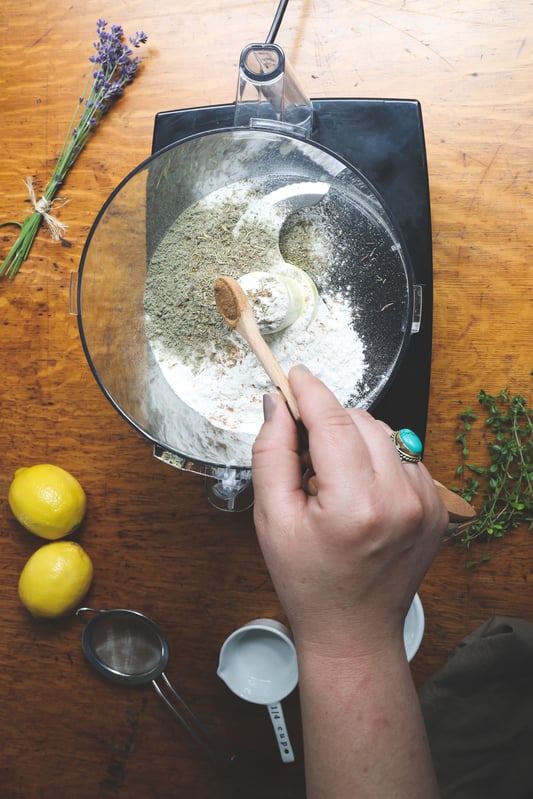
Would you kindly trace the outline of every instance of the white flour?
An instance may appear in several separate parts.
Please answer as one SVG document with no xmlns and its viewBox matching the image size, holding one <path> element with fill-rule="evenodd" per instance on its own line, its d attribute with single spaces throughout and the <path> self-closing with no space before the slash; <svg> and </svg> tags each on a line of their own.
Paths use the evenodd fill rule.
<svg viewBox="0 0 533 799">
<path fill-rule="evenodd" d="M 240 432 L 256 435 L 262 421 L 262 395 L 273 390 L 272 385 L 255 356 L 238 334 L 234 334 L 237 347 L 237 355 L 224 360 L 215 354 L 213 361 L 206 361 L 197 374 L 169 352 L 158 349 L 157 344 L 153 345 L 156 358 L 166 379 L 176 394 L 192 408 L 208 419 L 212 424 Z M 364 370 L 364 356 L 362 344 L 350 325 L 350 311 L 339 302 L 332 302 L 329 309 L 322 301 L 316 318 L 308 328 L 299 327 L 298 321 L 277 336 L 270 348 L 286 372 L 295 364 L 304 364 L 328 386 L 342 403 L 348 400 Z"/>
</svg>

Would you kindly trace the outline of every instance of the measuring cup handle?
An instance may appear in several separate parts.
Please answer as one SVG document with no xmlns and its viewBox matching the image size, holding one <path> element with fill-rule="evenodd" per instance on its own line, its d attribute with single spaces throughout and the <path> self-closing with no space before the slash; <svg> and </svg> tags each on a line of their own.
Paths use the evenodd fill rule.
<svg viewBox="0 0 533 799">
<path fill-rule="evenodd" d="M 287 730 L 281 703 L 276 703 L 267 706 L 275 733 L 282 760 L 285 763 L 294 762 L 295 759 Z"/>
</svg>

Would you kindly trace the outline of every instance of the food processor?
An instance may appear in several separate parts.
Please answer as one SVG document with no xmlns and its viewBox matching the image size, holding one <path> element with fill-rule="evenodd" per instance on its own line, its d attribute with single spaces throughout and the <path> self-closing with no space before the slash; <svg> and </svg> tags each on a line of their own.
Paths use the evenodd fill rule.
<svg viewBox="0 0 533 799">
<path fill-rule="evenodd" d="M 241 53 L 235 103 L 160 112 L 156 115 L 151 155 L 118 185 L 98 214 L 84 247 L 77 280 L 76 305 L 80 334 L 87 360 L 100 387 L 119 413 L 153 445 L 154 455 L 174 467 L 205 476 L 209 502 L 224 510 L 243 510 L 251 505 L 251 444 L 255 433 L 239 431 L 239 411 L 229 408 L 230 423 L 220 427 L 193 406 L 194 384 L 176 390 L 168 381 L 147 328 L 146 290 L 149 271 L 172 226 L 191 208 L 235 186 L 253 186 L 254 203 L 264 204 L 280 196 L 281 221 L 271 248 L 284 264 L 292 258 L 289 245 L 294 231 L 314 230 L 330 250 L 325 266 L 318 270 L 314 261 L 301 264 L 315 286 L 325 314 L 340 296 L 350 309 L 350 325 L 363 342 L 365 365 L 363 377 L 354 375 L 344 405 L 364 407 L 394 428 L 409 426 L 423 439 L 426 423 L 431 355 L 432 263 L 429 193 L 421 109 L 417 100 L 367 99 L 308 99 L 291 70 L 282 48 L 273 42 L 286 2 L 281 4 L 266 42 L 247 45 Z M 181 331 L 188 338 L 200 335 L 194 328 Z M 340 366 L 350 381 L 350 363 Z M 333 366 L 338 355 L 333 348 L 329 356 Z"/>
</svg>

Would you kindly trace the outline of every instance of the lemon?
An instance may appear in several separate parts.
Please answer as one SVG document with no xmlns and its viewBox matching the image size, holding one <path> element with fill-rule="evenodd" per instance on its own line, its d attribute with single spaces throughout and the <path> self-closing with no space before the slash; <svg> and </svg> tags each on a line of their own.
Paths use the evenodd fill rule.
<svg viewBox="0 0 533 799">
<path fill-rule="evenodd" d="M 80 525 L 86 510 L 86 495 L 78 480 L 66 470 L 51 464 L 38 464 L 33 466 L 19 468 L 16 472 L 8 492 L 8 501 L 15 518 L 28 530 L 38 536 L 51 540 L 61 538 L 71 533 Z"/>
<path fill-rule="evenodd" d="M 65 614 L 74 609 L 86 594 L 91 584 L 93 575 L 93 567 L 91 559 L 78 543 L 70 541 L 60 541 L 40 546 L 27 561 L 21 573 L 18 584 L 19 598 L 34 617 L 56 618 Z"/>
</svg>

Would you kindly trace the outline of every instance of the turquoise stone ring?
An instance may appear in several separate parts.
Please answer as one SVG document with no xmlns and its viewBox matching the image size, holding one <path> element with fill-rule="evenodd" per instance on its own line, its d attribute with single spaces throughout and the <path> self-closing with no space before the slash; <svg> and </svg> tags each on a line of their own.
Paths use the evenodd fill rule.
<svg viewBox="0 0 533 799">
<path fill-rule="evenodd" d="M 400 457 L 404 462 L 413 463 L 418 463 L 422 458 L 423 445 L 419 437 L 411 430 L 407 428 L 402 429 L 391 433 L 391 438 Z"/>
</svg>

